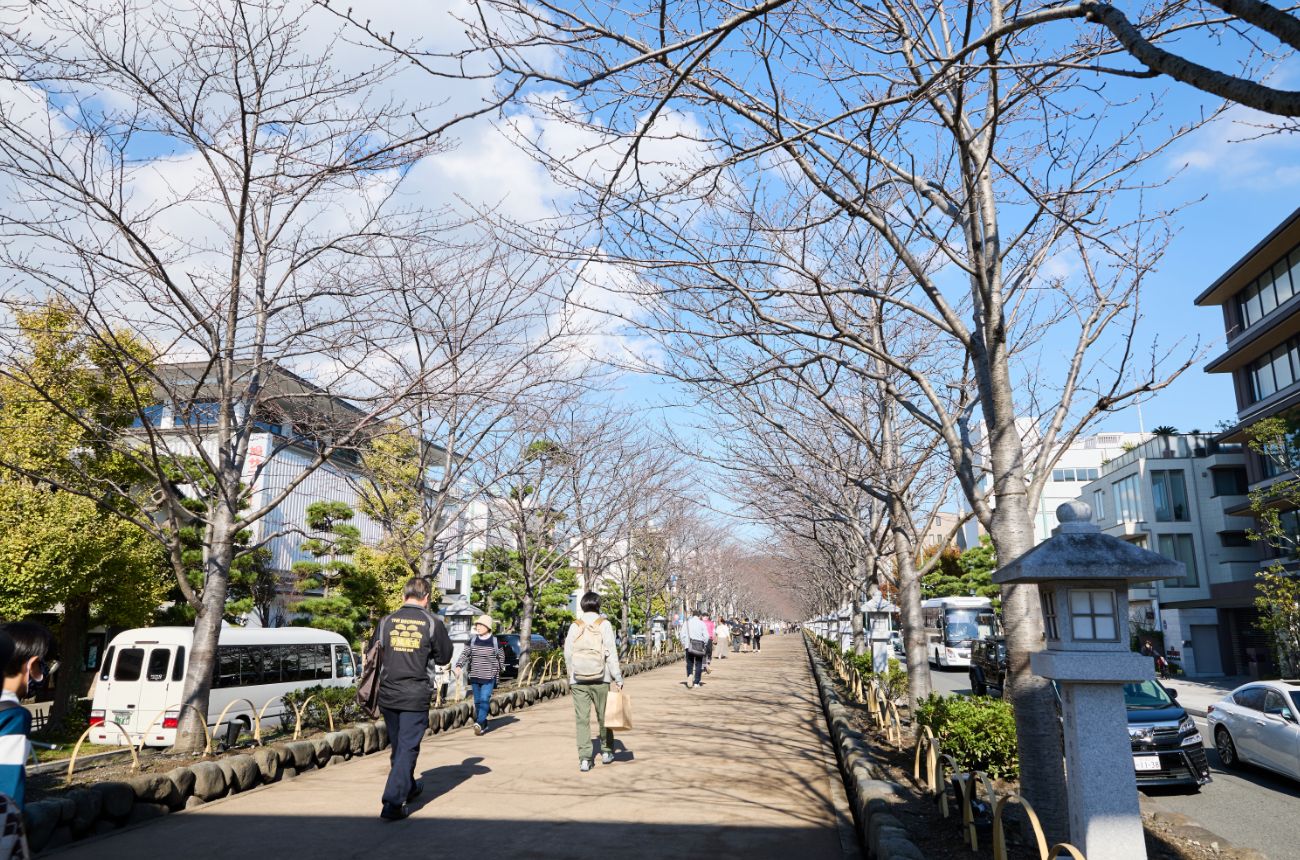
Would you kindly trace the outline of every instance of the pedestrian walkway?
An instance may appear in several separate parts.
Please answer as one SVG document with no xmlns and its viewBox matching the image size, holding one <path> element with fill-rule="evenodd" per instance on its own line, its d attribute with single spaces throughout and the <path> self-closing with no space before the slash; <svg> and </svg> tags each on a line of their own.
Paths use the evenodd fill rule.
<svg viewBox="0 0 1300 860">
<path fill-rule="evenodd" d="M 672 665 L 628 679 L 636 728 L 621 737 L 616 763 L 580 774 L 573 739 L 573 709 L 567 697 L 497 720 L 497 728 L 480 738 L 465 730 L 426 739 L 419 762 L 426 788 L 409 819 L 391 824 L 377 819 L 388 756 L 377 755 L 307 773 L 287 783 L 266 787 L 49 854 L 62 860 L 111 857 L 260 858 L 299 856 L 315 860 L 431 857 L 454 853 L 494 858 L 785 858 L 841 860 L 858 856 L 851 825 L 799 636 L 764 636 L 763 651 L 716 660 L 701 689 L 684 688 L 684 665 Z"/>
</svg>

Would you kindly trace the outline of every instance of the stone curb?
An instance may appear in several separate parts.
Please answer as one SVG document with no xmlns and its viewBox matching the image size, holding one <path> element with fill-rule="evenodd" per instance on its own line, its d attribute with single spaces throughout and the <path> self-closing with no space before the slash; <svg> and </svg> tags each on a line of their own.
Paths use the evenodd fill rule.
<svg viewBox="0 0 1300 860">
<path fill-rule="evenodd" d="M 910 838 L 904 825 L 893 813 L 893 808 L 907 791 L 905 787 L 886 779 L 868 744 L 859 732 L 852 727 L 849 715 L 834 687 L 823 660 L 805 636 L 804 642 L 843 781 L 850 800 L 858 836 L 869 860 L 924 860 L 924 856 Z"/>
<path fill-rule="evenodd" d="M 110 781 L 80 786 L 59 797 L 27 803 L 23 816 L 30 850 L 33 854 L 195 807 L 234 794 L 295 777 L 300 773 L 377 753 L 388 746 L 386 726 L 381 720 L 355 723 L 317 738 L 281 742 L 255 748 L 247 752 L 175 768 L 164 774 L 138 774 L 122 781 Z M 563 679 L 499 693 L 493 697 L 494 713 L 519 709 L 569 694 L 569 684 Z M 429 710 L 429 736 L 473 723 L 472 700 Z M 625 676 L 632 676 L 682 660 L 680 653 L 674 652 L 655 656 L 623 666 Z"/>
</svg>

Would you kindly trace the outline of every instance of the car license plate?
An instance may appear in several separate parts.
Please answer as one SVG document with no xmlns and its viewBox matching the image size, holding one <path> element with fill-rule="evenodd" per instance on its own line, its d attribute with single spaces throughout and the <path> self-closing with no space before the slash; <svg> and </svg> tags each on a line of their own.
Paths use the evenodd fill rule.
<svg viewBox="0 0 1300 860">
<path fill-rule="evenodd" d="M 113 720 L 125 726 L 128 724 L 134 712 L 130 710 L 124 710 L 120 711 L 116 710 L 113 713 Z"/>
<path fill-rule="evenodd" d="M 1158 756 L 1134 756 L 1134 763 L 1136 771 L 1159 771 L 1161 768 L 1161 763 Z"/>
</svg>

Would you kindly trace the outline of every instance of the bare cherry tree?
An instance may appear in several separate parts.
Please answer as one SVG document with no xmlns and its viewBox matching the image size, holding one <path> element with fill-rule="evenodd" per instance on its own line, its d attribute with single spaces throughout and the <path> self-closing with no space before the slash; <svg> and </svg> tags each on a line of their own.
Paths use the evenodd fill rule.
<svg viewBox="0 0 1300 860">
<path fill-rule="evenodd" d="M 189 1 L 163 4 L 65 2 L 31 6 L 22 25 L 7 32 L 7 85 L 0 99 L 0 171 L 10 198 L 0 218 L 5 310 L 11 314 L 55 299 L 70 307 L 117 365 L 117 378 L 105 382 L 132 386 L 139 418 L 135 432 L 102 441 L 132 466 L 137 481 L 100 485 L 87 492 L 162 541 L 196 621 L 182 699 L 178 749 L 200 749 L 232 562 L 281 530 L 267 518 L 304 481 L 352 455 L 364 436 L 408 394 L 413 380 L 389 378 L 381 358 L 403 334 L 376 322 L 375 305 L 390 294 L 374 265 L 398 237 L 426 231 L 423 215 L 394 208 L 393 198 L 409 166 L 432 151 L 437 134 L 427 109 L 394 101 L 386 90 L 401 63 L 382 60 L 344 69 L 334 58 L 335 42 L 308 37 L 307 4 Z M 187 578 L 182 535 L 193 529 L 202 535 L 202 583 Z M 4 349 L 18 351 L 22 344 L 6 332 Z M 241 548 L 239 535 L 247 530 L 255 539 Z M 31 397 L 47 396 L 33 383 Z"/>
</svg>

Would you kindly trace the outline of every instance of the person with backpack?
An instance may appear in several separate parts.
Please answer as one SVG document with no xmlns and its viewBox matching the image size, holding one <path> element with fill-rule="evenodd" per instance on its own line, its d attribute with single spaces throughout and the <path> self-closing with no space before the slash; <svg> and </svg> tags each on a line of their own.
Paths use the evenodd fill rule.
<svg viewBox="0 0 1300 860">
<path fill-rule="evenodd" d="M 446 627 L 429 609 L 431 590 L 428 581 L 418 576 L 408 579 L 403 588 L 404 604 L 380 621 L 376 628 L 371 650 L 380 645 L 378 703 L 385 722 L 390 749 L 390 771 L 382 797 L 381 818 L 388 821 L 402 820 L 408 816 L 407 804 L 422 792 L 423 786 L 414 776 L 420 744 L 428 727 L 428 712 L 436 680 L 436 670 L 451 663 L 453 649 Z"/>
<path fill-rule="evenodd" d="M 53 638 L 48 628 L 33 622 L 14 622 L 1 627 L 0 655 L 9 654 L 3 661 L 4 671 L 3 690 L 0 694 L 0 794 L 12 800 L 18 811 L 23 809 L 25 801 L 26 763 L 31 753 L 29 737 L 33 717 L 20 701 L 31 696 L 47 681 L 47 661 L 53 649 Z"/>
<path fill-rule="evenodd" d="M 570 690 L 574 705 L 579 766 L 581 772 L 589 772 L 593 765 L 593 745 L 590 728 L 590 717 L 593 707 L 597 715 L 603 765 L 614 762 L 613 731 L 605 727 L 606 705 L 611 683 L 622 689 L 624 681 L 619 662 L 615 633 L 609 621 L 600 615 L 601 596 L 588 590 L 580 599 L 581 614 L 568 628 L 562 652 L 569 672 Z"/>
<path fill-rule="evenodd" d="M 486 731 L 491 697 L 500 675 L 505 666 L 504 648 L 492 633 L 496 622 L 488 615 L 484 614 L 475 621 L 474 627 L 475 637 L 466 645 L 457 664 L 457 669 L 463 672 L 468 665 L 468 678 L 472 688 L 476 714 L 474 729 L 476 735 L 481 735 Z"/>
</svg>

